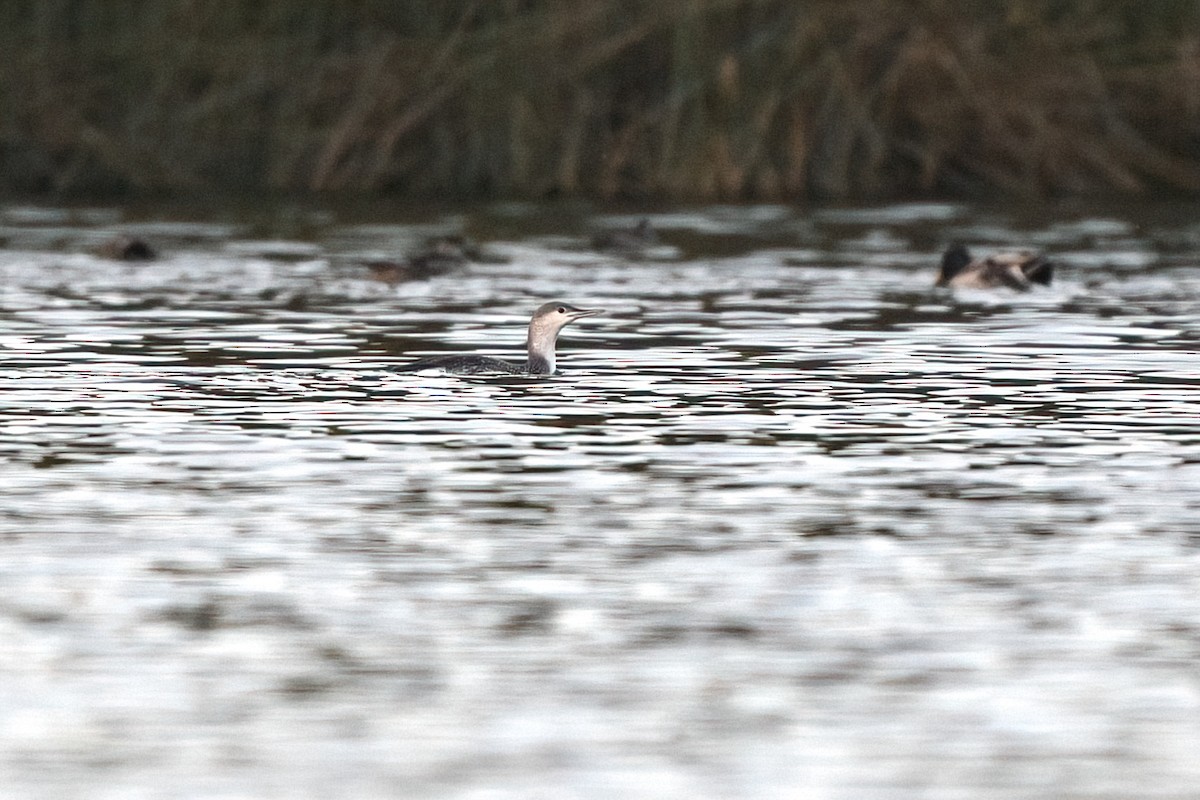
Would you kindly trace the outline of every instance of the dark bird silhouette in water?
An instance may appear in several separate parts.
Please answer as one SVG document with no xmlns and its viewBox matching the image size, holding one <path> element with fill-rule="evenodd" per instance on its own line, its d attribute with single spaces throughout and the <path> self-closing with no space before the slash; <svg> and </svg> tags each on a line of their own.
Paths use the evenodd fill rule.
<svg viewBox="0 0 1200 800">
<path fill-rule="evenodd" d="M 468 257 L 463 245 L 454 238 L 439 238 L 428 241 L 426 248 L 400 261 L 392 260 L 383 260 L 371 261 L 364 263 L 373 278 L 391 284 L 397 284 L 405 281 L 425 279 L 444 274 L 464 266 L 468 263 Z"/>
<path fill-rule="evenodd" d="M 400 260 L 387 259 L 361 262 L 369 269 L 372 278 L 394 285 L 405 281 L 426 279 L 451 272 L 465 266 L 469 263 L 494 264 L 508 263 L 508 257 L 487 250 L 468 238 L 453 235 L 432 237 L 425 242 L 424 248 Z"/>
<path fill-rule="evenodd" d="M 997 253 L 981 258 L 973 258 L 967 248 L 961 243 L 954 243 L 943 254 L 935 286 L 942 287 L 983 289 L 1005 287 L 1020 291 L 1029 291 L 1034 284 L 1050 286 L 1056 264 L 1040 254 L 1026 251 Z"/>
<path fill-rule="evenodd" d="M 568 324 L 578 319 L 601 314 L 603 310 L 578 308 L 562 302 L 550 302 L 542 305 L 534 313 L 528 327 L 526 362 L 520 364 L 482 355 L 451 355 L 425 358 L 399 366 L 396 370 L 408 372 L 435 369 L 449 373 L 462 375 L 497 374 L 540 376 L 553 374 L 556 370 L 555 344 L 560 331 Z"/>
<path fill-rule="evenodd" d="M 138 261 L 146 261 L 155 259 L 157 255 L 153 248 L 142 239 L 122 234 L 101 243 L 95 250 L 96 255 L 101 257 L 115 260 Z"/>
<path fill-rule="evenodd" d="M 599 251 L 606 251 L 622 254 L 634 254 L 644 249 L 657 245 L 659 240 L 657 233 L 648 219 L 642 218 L 634 228 L 606 230 L 592 238 L 592 248 Z"/>
</svg>

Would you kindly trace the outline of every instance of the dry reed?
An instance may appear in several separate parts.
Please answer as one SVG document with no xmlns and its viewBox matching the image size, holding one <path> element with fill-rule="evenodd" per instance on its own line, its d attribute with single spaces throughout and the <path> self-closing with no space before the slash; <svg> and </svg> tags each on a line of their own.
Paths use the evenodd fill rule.
<svg viewBox="0 0 1200 800">
<path fill-rule="evenodd" d="M 853 198 L 1001 193 L 1023 195 L 1200 190 L 1200 11 L 1192 2 L 869 0 L 506 0 L 291 2 L 284 0 L 11 0 L 0 7 L 0 189 L 70 194 L 220 191 L 370 193 L 409 198 L 548 197 L 565 195 L 686 200 Z"/>
</svg>

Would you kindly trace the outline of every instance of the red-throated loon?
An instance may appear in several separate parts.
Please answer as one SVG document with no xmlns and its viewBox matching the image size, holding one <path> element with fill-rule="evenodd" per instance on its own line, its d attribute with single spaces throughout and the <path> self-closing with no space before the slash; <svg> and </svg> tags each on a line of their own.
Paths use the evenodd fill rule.
<svg viewBox="0 0 1200 800">
<path fill-rule="evenodd" d="M 501 374 L 542 376 L 554 373 L 556 369 L 555 345 L 560 330 L 574 320 L 600 314 L 603 310 L 578 308 L 562 302 L 550 302 L 542 305 L 535 311 L 529 324 L 527 342 L 528 357 L 523 365 L 491 357 L 478 355 L 455 355 L 424 358 L 396 367 L 400 371 L 417 371 L 429 369 L 437 369 L 454 374 Z"/>
<path fill-rule="evenodd" d="M 1034 283 L 1048 286 L 1051 282 L 1055 264 L 1041 255 L 1028 252 L 999 253 L 982 258 L 972 259 L 969 250 L 959 242 L 950 246 L 943 255 L 935 286 L 958 288 L 987 288 L 1006 287 L 1021 291 L 1028 291 Z"/>
</svg>

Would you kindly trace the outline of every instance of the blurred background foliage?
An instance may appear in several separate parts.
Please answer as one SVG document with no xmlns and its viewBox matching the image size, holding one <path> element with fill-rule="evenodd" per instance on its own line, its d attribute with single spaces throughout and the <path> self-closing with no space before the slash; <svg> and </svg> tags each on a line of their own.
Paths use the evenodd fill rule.
<svg viewBox="0 0 1200 800">
<path fill-rule="evenodd" d="M 583 196 L 605 200 L 887 199 L 895 197 L 1195 192 L 1200 188 L 1200 4 L 1192 0 L 581 0 L 494 0 L 293 2 L 289 0 L 4 0 L 0 10 L 0 190 L 61 196 L 130 196 L 192 192 L 369 194 L 407 199 Z"/>
</svg>

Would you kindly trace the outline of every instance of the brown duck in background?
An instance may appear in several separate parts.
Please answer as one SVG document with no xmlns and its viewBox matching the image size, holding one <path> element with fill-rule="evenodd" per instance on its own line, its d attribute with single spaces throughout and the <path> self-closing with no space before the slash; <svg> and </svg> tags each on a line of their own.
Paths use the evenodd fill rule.
<svg viewBox="0 0 1200 800">
<path fill-rule="evenodd" d="M 643 218 L 632 229 L 616 229 L 604 231 L 594 236 L 591 243 L 593 249 L 600 251 L 607 251 L 622 254 L 635 254 L 646 248 L 653 247 L 658 244 L 658 235 L 648 219 Z"/>
<path fill-rule="evenodd" d="M 973 259 L 967 247 L 960 243 L 954 243 L 942 255 L 940 270 L 934 286 L 942 287 L 983 289 L 1005 287 L 1020 291 L 1029 291 L 1034 284 L 1049 286 L 1052 280 L 1055 264 L 1040 254 L 1026 251 L 1004 252 Z"/>
<path fill-rule="evenodd" d="M 372 277 L 389 284 L 395 284 L 406 281 L 423 279 L 446 273 L 465 266 L 469 261 L 465 246 L 457 238 L 443 237 L 429 240 L 425 249 L 406 258 L 402 261 L 386 260 L 371 261 L 365 263 Z"/>
<path fill-rule="evenodd" d="M 427 239 L 423 248 L 401 260 L 379 260 L 362 262 L 369 270 L 372 278 L 394 285 L 405 281 L 427 279 L 459 269 L 470 263 L 485 264 L 497 264 L 508 263 L 508 257 L 490 251 L 471 240 L 457 235 L 432 237 Z"/>
<path fill-rule="evenodd" d="M 153 248 L 141 238 L 122 234 L 105 241 L 95 249 L 95 254 L 101 257 L 115 260 L 138 261 L 148 261 L 157 258 L 157 254 Z"/>
</svg>

